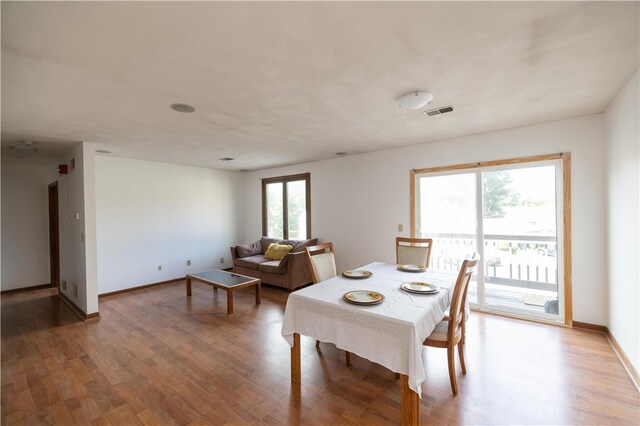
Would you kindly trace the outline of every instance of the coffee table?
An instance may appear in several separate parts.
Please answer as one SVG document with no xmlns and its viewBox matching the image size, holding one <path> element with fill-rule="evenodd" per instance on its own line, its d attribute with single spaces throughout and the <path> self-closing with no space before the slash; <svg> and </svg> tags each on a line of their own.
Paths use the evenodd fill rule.
<svg viewBox="0 0 640 426">
<path fill-rule="evenodd" d="M 192 296 L 191 285 L 192 281 L 198 281 L 213 287 L 215 291 L 218 287 L 227 291 L 227 314 L 233 314 L 233 291 L 237 289 L 244 288 L 252 286 L 256 286 L 255 301 L 256 305 L 261 303 L 261 280 L 255 278 L 221 270 L 210 270 L 192 274 L 187 274 L 186 279 L 186 292 L 188 297 Z"/>
</svg>

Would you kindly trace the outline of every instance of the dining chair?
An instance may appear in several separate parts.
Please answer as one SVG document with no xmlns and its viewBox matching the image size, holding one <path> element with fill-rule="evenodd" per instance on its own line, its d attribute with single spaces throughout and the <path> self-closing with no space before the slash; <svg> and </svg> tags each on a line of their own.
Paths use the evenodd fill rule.
<svg viewBox="0 0 640 426">
<path fill-rule="evenodd" d="M 332 242 L 325 243 L 306 247 L 306 253 L 311 272 L 312 278 L 314 284 L 337 276 L 337 271 L 335 262 L 334 247 Z"/>
<path fill-rule="evenodd" d="M 310 246 L 305 248 L 309 266 L 311 271 L 312 279 L 314 284 L 324 281 L 337 276 L 337 270 L 335 260 L 334 247 L 332 242 L 328 242 L 321 244 Z M 351 353 L 347 351 L 345 354 L 346 365 L 351 365 Z M 316 348 L 320 347 L 320 341 L 316 339 Z"/>
<path fill-rule="evenodd" d="M 463 309 L 464 314 L 463 315 L 464 320 L 461 323 L 461 342 L 463 346 L 466 342 L 466 323 L 468 320 L 470 315 L 470 311 L 467 304 L 467 299 L 468 285 L 464 293 L 462 301 Z M 443 321 L 450 321 L 450 309 L 448 308 L 445 312 L 443 319 Z M 479 254 L 475 251 L 471 259 L 479 259 Z"/>
<path fill-rule="evenodd" d="M 465 346 L 462 344 L 465 310 L 465 305 L 466 295 L 470 279 L 479 260 L 478 258 L 464 260 L 459 272 L 453 291 L 449 313 L 449 320 L 444 320 L 437 324 L 430 336 L 422 344 L 432 347 L 447 349 L 448 366 L 451 388 L 454 395 L 458 395 L 458 390 L 455 371 L 455 355 L 454 351 L 457 344 L 462 373 L 466 375 L 466 369 L 463 350 Z"/>
<path fill-rule="evenodd" d="M 418 238 L 396 237 L 396 264 L 417 264 L 429 267 L 432 246 L 434 241 L 430 238 Z"/>
</svg>

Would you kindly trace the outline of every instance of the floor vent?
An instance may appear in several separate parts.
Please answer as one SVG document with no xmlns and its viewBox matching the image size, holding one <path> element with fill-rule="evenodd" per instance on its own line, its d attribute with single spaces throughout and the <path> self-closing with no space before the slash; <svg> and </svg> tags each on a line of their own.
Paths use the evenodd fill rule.
<svg viewBox="0 0 640 426">
<path fill-rule="evenodd" d="M 455 111 L 454 110 L 453 106 L 444 106 L 446 107 L 442 107 L 426 111 L 424 111 L 424 114 L 428 117 L 436 116 L 439 115 L 451 112 Z"/>
</svg>

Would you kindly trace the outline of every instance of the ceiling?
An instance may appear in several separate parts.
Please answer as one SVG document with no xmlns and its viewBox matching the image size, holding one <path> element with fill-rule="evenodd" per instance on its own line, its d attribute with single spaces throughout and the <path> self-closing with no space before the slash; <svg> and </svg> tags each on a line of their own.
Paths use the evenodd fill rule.
<svg viewBox="0 0 640 426">
<path fill-rule="evenodd" d="M 339 151 L 355 154 L 602 112 L 639 67 L 639 2 L 115 2 L 1 2 L 2 21 L 2 157 L 12 156 L 9 147 L 23 140 L 35 141 L 41 153 L 51 153 L 83 140 L 118 156 L 233 170 L 251 170 L 331 158 Z M 416 90 L 428 90 L 435 98 L 423 110 L 402 110 L 396 103 L 400 96 Z M 421 111 L 453 104 L 455 112 L 427 119 Z M 177 101 L 195 106 L 196 112 L 183 115 L 168 108 Z"/>
</svg>

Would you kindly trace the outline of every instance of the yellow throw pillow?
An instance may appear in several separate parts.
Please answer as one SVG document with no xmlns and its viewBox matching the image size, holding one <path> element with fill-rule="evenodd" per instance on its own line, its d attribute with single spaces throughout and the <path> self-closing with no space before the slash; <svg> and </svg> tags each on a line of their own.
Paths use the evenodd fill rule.
<svg viewBox="0 0 640 426">
<path fill-rule="evenodd" d="M 268 246 L 267 252 L 266 250 L 264 257 L 270 260 L 282 260 L 286 254 L 287 254 L 294 248 L 290 245 L 282 245 L 275 243 L 273 243 Z"/>
</svg>

